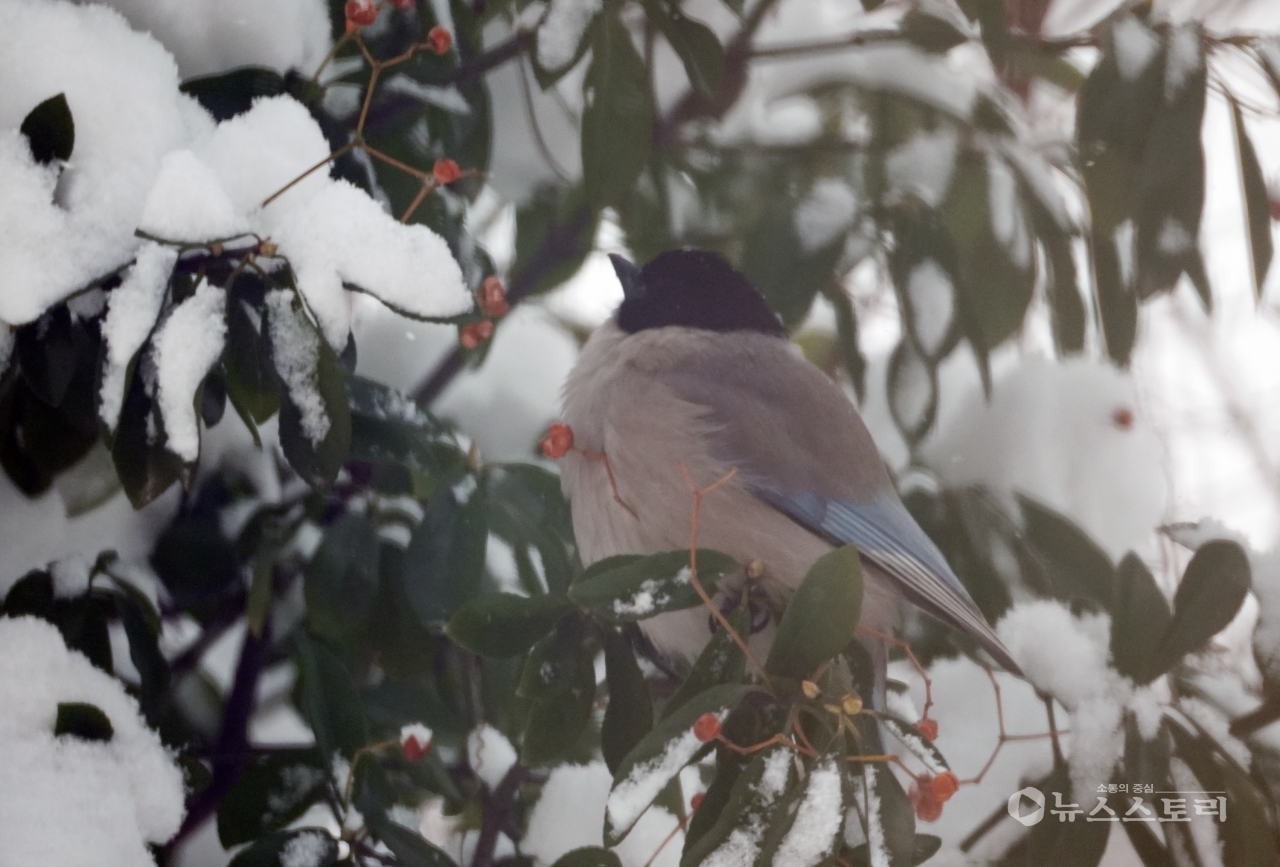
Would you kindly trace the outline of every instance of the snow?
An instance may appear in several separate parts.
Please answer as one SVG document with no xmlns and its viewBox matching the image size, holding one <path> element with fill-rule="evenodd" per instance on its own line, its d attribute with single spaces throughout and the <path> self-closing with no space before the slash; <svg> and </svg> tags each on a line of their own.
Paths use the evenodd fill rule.
<svg viewBox="0 0 1280 867">
<path fill-rule="evenodd" d="M 1066 743 L 1073 797 L 1087 799 L 1100 784 L 1110 782 L 1115 765 L 1124 749 L 1123 708 L 1111 695 L 1099 694 L 1080 701 L 1070 718 L 1070 735 Z"/>
<path fill-rule="evenodd" d="M 509 739 L 488 723 L 481 723 L 468 735 L 467 744 L 468 763 L 486 786 L 491 790 L 497 788 L 517 759 L 517 754 Z"/>
<path fill-rule="evenodd" d="M 1189 25 L 1172 29 L 1167 38 L 1163 90 L 1165 102 L 1174 101 L 1189 79 L 1203 64 L 1201 33 L 1197 25 Z"/>
<path fill-rule="evenodd" d="M 955 304 L 953 284 L 944 270 L 932 259 L 927 259 L 912 269 L 907 282 L 907 294 L 911 305 L 913 333 L 923 352 L 931 357 L 939 352 L 951 328 Z"/>
<path fill-rule="evenodd" d="M 410 739 L 416 740 L 418 744 L 424 747 L 430 745 L 433 739 L 433 731 L 428 727 L 421 723 L 412 723 L 402 727 L 400 731 L 400 741 L 402 745 L 406 744 Z"/>
<path fill-rule="evenodd" d="M 770 817 L 769 812 L 790 783 L 793 756 L 786 748 L 776 748 L 764 758 L 765 767 L 759 781 L 752 787 L 754 794 L 747 809 L 739 818 L 739 823 L 731 832 L 728 837 L 701 862 L 702 867 L 749 867 L 756 862 Z"/>
<path fill-rule="evenodd" d="M 291 401 L 299 410 L 303 431 L 313 446 L 318 446 L 329 432 L 331 423 L 318 388 L 317 361 L 319 354 L 319 337 L 304 319 L 305 313 L 293 310 L 294 294 L 287 290 L 273 290 L 266 295 L 265 305 L 275 367 L 285 384 Z"/>
<path fill-rule="evenodd" d="M 1134 81 L 1154 58 L 1159 48 L 1159 39 L 1147 26 L 1130 14 L 1120 18 L 1113 26 L 1111 32 L 1114 42 L 1115 59 L 1121 78 L 1127 81 Z"/>
<path fill-rule="evenodd" d="M 922 423 L 934 399 L 936 386 L 928 366 L 916 351 L 908 348 L 897 369 L 897 373 L 891 385 L 892 390 L 889 399 L 897 417 L 906 428 L 914 429 Z"/>
<path fill-rule="evenodd" d="M 107 0 L 138 30 L 150 33 L 175 55 L 182 78 L 212 74 L 248 65 L 266 66 L 283 73 L 292 68 L 311 74 L 328 53 L 330 25 L 325 0 Z"/>
<path fill-rule="evenodd" d="M 90 583 L 90 564 L 83 556 L 72 555 L 52 562 L 48 568 L 53 581 L 54 594 L 56 598 L 67 599 L 78 598 L 88 591 Z"/>
<path fill-rule="evenodd" d="M 184 777 L 156 734 L 144 725 L 135 702 L 117 681 L 92 666 L 81 654 L 67 650 L 57 629 L 43 620 L 26 617 L 0 619 L 0 722 L 0 815 L 4 816 L 5 833 L 0 836 L 0 864 L 48 863 L 66 867 L 88 867 L 107 863 L 124 867 L 152 867 L 154 862 L 147 845 L 164 843 L 177 831 L 184 813 Z M 108 743 L 52 735 L 58 702 L 85 702 L 100 708 L 110 720 L 115 733 Z"/>
<path fill-rule="evenodd" d="M 134 264 L 126 274 L 121 284 L 109 294 L 108 311 L 101 328 L 106 348 L 105 369 L 100 394 L 99 415 L 110 429 L 114 429 L 124 400 L 128 365 L 149 336 L 159 314 L 170 275 L 177 258 L 177 250 L 155 243 L 147 243 L 140 250 Z"/>
<path fill-rule="evenodd" d="M 548 70 L 560 70 L 572 61 L 586 29 L 603 7 L 603 0 L 550 0 L 545 16 L 537 31 L 537 61 L 542 68 Z"/>
<path fill-rule="evenodd" d="M 157 399 L 167 438 L 167 447 L 189 464 L 198 459 L 200 448 L 200 421 L 193 396 L 222 353 L 226 334 L 225 291 L 202 280 L 193 295 L 174 308 L 153 339 L 154 357 L 157 373 Z"/>
<path fill-rule="evenodd" d="M 333 181 L 289 219 L 275 237 L 282 253 L 294 265 L 299 288 L 323 328 L 326 339 L 336 349 L 345 345 L 351 325 L 344 281 L 366 290 L 398 312 L 411 317 L 447 317 L 470 309 L 473 302 L 459 267 L 443 238 L 424 226 L 399 224 L 365 193 L 345 181 Z"/>
<path fill-rule="evenodd" d="M 844 813 L 841 775 L 836 759 L 828 757 L 822 760 L 813 768 L 805 785 L 805 792 L 797 812 L 795 822 L 780 844 L 775 857 L 775 863 L 785 864 L 789 867 L 812 867 L 829 855 L 840 831 Z"/>
<path fill-rule="evenodd" d="M 139 223 L 139 229 L 152 236 L 172 241 L 198 242 L 231 237 L 247 232 L 249 225 L 243 214 L 237 214 L 214 171 L 190 150 L 182 149 L 168 153 L 161 161 L 159 170 L 147 197 Z"/>
<path fill-rule="evenodd" d="M 173 59 L 149 36 L 134 32 L 116 12 L 100 6 L 77 7 L 67 3 L 6 0 L 0 6 L 6 25 L 0 39 L 0 80 L 7 82 L 0 100 L 0 198 L 6 206 L 0 218 L 0 259 L 7 265 L 0 277 L 0 320 L 16 326 L 33 320 L 52 304 L 130 260 L 139 243 L 133 233 L 161 157 L 213 124 L 194 101 L 178 92 L 178 75 Z M 35 166 L 18 127 L 33 106 L 58 93 L 65 94 L 75 125 L 74 150 L 60 177 L 56 168 Z"/>
<path fill-rule="evenodd" d="M 806 197 L 799 202 L 794 211 L 793 222 L 795 231 L 805 252 L 812 252 L 830 244 L 849 228 L 856 214 L 857 204 L 854 192 L 847 182 L 832 178 L 822 178 L 817 181 Z"/>
<path fill-rule="evenodd" d="M 918 133 L 906 142 L 892 149 L 885 160 L 885 170 L 892 193 L 899 198 L 907 193 L 917 196 L 931 207 L 938 207 L 949 188 L 959 144 L 958 134 L 950 124 L 940 123 L 935 129 Z"/>
<path fill-rule="evenodd" d="M 319 867 L 333 845 L 333 840 L 321 831 L 300 833 L 291 839 L 281 851 L 279 862 L 280 867 Z"/>
<path fill-rule="evenodd" d="M 1106 615 L 1089 615 L 1077 619 L 1063 603 L 1051 600 L 1036 600 L 1017 604 L 998 622 L 997 633 L 1032 684 L 1057 699 L 1069 710 L 1074 710 L 1079 703 L 1104 688 L 1108 678 L 1107 660 L 1110 623 Z"/>
<path fill-rule="evenodd" d="M 1193 249 L 1194 241 L 1185 225 L 1180 220 L 1168 215 L 1163 222 L 1157 240 L 1157 247 L 1160 252 L 1169 256 L 1184 254 Z"/>
</svg>

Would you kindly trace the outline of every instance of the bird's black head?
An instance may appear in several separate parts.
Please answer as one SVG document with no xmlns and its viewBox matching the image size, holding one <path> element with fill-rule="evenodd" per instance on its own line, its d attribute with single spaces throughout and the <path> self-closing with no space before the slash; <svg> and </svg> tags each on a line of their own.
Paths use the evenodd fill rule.
<svg viewBox="0 0 1280 867">
<path fill-rule="evenodd" d="M 663 252 L 640 269 L 618 254 L 610 256 L 624 290 L 624 299 L 617 313 L 617 325 L 627 333 L 667 326 L 682 326 L 721 332 L 747 330 L 780 337 L 786 336 L 784 329 L 755 286 L 717 254 L 705 250 L 683 249 Z"/>
</svg>

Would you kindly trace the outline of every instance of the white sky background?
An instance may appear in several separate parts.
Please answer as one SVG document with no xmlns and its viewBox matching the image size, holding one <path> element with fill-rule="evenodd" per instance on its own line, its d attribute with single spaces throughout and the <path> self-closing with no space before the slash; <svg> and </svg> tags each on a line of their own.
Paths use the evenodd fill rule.
<svg viewBox="0 0 1280 867">
<path fill-rule="evenodd" d="M 1244 233 L 1237 158 L 1226 104 L 1213 97 L 1205 124 L 1208 190 L 1201 241 L 1215 295 L 1215 313 L 1206 317 L 1189 286 L 1143 306 L 1131 378 L 1094 370 L 1072 392 L 1027 388 L 1030 397 L 987 411 L 980 402 L 972 361 L 963 350 L 944 372 L 941 440 L 960 421 L 1044 432 L 1033 455 L 1017 473 L 1013 456 L 999 453 L 997 482 L 1042 494 L 1100 536 L 1121 517 L 1150 512 L 1154 521 L 1118 536 L 1113 547 L 1138 546 L 1170 589 L 1185 557 L 1153 534 L 1156 523 L 1216 517 L 1264 550 L 1280 542 L 1280 264 L 1274 265 L 1262 303 L 1255 302 Z M 461 375 L 437 406 L 473 435 L 489 460 L 530 459 L 538 436 L 558 412 L 558 391 L 577 354 L 576 340 L 561 322 L 587 329 L 603 321 L 622 296 L 605 252 L 625 252 L 620 233 L 606 222 L 596 252 L 575 279 L 539 304 L 523 305 L 502 323 L 485 368 Z M 182 75 L 257 61 L 282 67 L 324 54 L 316 28 L 320 0 L 191 3 L 184 18 L 161 0 L 117 0 L 135 26 L 153 31 L 175 55 Z M 0 591 L 28 569 L 70 552 L 92 557 L 102 548 L 115 547 L 127 558 L 142 558 L 176 502 L 175 492 L 135 514 L 121 493 L 82 517 L 67 517 L 60 489 L 31 503 L 0 477 Z M 509 263 L 515 226 L 509 202 L 554 173 L 531 144 L 524 99 L 512 66 L 491 75 L 496 127 L 492 187 L 473 214 L 498 262 Z M 368 297 L 350 300 L 362 372 L 408 390 L 418 384 L 457 337 L 455 330 L 400 319 Z M 867 420 L 892 463 L 905 456 L 876 393 L 882 391 L 884 360 L 898 336 L 897 316 L 891 290 L 865 267 L 848 282 L 861 316 L 863 345 L 872 363 Z M 967 697 L 989 688 L 981 671 L 955 662 L 938 693 L 939 745 L 947 755 L 976 755 L 993 729 L 990 715 Z M 1045 751 L 1020 743 L 1010 746 L 981 790 L 962 790 L 934 829 L 953 844 L 1014 788 L 1020 772 L 1044 768 Z M 805 123 L 804 106 L 769 103 L 814 74 L 816 63 L 763 66 L 729 127 L 746 135 Z M 835 35 L 866 24 L 855 0 L 785 0 L 761 33 L 761 43 Z M 1170 0 L 1159 5 L 1173 14 L 1205 18 L 1214 30 L 1280 29 L 1280 9 L 1270 0 Z M 571 175 L 579 172 L 577 140 L 569 119 L 580 84 L 580 69 L 558 87 L 568 107 L 533 90 L 534 110 L 557 163 Z M 995 358 L 997 372 L 1044 384 L 1046 375 L 1024 360 L 1044 357 L 1049 347 L 1043 309 L 1038 310 L 1019 341 Z M 1056 0 L 1045 23 L 1047 32 L 1074 32 L 1114 8 L 1115 0 Z M 1280 187 L 1280 122 L 1249 114 L 1254 142 L 1268 179 Z M 1158 444 L 1133 460 L 1108 423 L 1117 402 L 1132 400 L 1140 419 L 1134 433 Z M 245 445 L 238 419 L 229 412 L 221 426 L 204 438 L 206 472 Z M 1086 444 L 1100 470 L 1081 476 L 1071 490 L 1052 489 L 1051 470 Z M 1246 100 L 1274 113 L 1275 93 L 1247 69 L 1219 67 Z M 1011 730 L 1042 730 L 1043 710 L 1028 689 L 1005 704 Z M 726 34 L 735 21 L 717 0 L 693 0 L 688 11 Z M 1037 131 L 1050 144 L 1071 118 L 1059 108 L 1032 111 Z M 670 55 L 658 78 L 666 100 L 685 85 L 678 62 Z M 193 867 L 220 863 L 222 851 L 206 837 L 183 862 Z M 284 740 L 296 738 L 297 722 L 278 717 L 254 730 Z M 216 658 L 233 665 L 238 636 L 230 636 Z M 968 459 L 983 465 L 982 443 L 970 443 Z M 830 328 L 829 318 L 819 309 L 809 327 Z M 105 468 L 87 465 L 74 471 L 91 480 Z M 1104 863 L 1116 867 L 1130 858 L 1117 849 Z M 1154 463 L 1164 486 L 1143 481 Z M 281 20 L 300 22 L 295 29 L 276 26 Z"/>
</svg>

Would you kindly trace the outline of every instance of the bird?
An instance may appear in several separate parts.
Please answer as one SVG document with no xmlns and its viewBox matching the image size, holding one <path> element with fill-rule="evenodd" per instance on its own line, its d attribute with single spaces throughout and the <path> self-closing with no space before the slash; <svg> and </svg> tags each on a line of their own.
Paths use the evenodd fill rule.
<svg viewBox="0 0 1280 867">
<path fill-rule="evenodd" d="M 1000 666 L 1016 674 L 1019 668 L 934 544 L 905 509 L 868 430 L 840 386 L 803 357 L 758 289 L 717 253 L 695 248 L 664 251 L 640 268 L 619 254 L 610 255 L 624 298 L 611 317 L 591 334 L 566 380 L 562 397 L 563 421 L 572 432 L 573 447 L 560 458 L 561 485 L 570 504 L 575 537 L 584 565 L 623 553 L 644 555 L 691 547 L 692 492 L 714 487 L 698 503 L 697 547 L 719 550 L 751 569 L 758 585 L 784 596 L 800 584 L 812 564 L 835 547 L 856 544 L 865 575 L 859 637 L 870 653 L 881 697 L 888 649 L 882 638 L 900 629 L 907 602 L 973 639 Z M 704 610 L 665 612 L 640 624 L 653 646 L 666 657 L 693 659 L 708 642 L 715 627 Z"/>
</svg>

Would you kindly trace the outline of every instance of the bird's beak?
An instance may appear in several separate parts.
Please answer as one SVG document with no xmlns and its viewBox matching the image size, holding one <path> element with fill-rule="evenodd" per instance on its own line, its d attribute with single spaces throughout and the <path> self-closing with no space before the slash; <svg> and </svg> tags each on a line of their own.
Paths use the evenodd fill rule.
<svg viewBox="0 0 1280 867">
<path fill-rule="evenodd" d="M 608 254 L 623 289 L 625 299 L 637 299 L 642 293 L 641 270 L 623 256 L 616 254 Z"/>
</svg>

